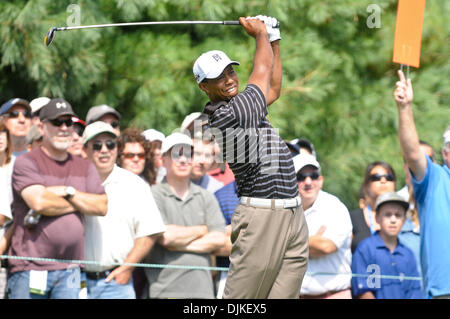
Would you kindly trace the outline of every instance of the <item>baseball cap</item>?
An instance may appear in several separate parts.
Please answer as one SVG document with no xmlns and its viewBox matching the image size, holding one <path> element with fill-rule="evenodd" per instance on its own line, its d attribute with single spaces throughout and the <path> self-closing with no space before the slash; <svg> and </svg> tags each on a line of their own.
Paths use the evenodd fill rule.
<svg viewBox="0 0 450 319">
<path fill-rule="evenodd" d="M 67 115 L 76 116 L 76 115 L 73 111 L 72 107 L 69 102 L 61 98 L 55 98 L 50 100 L 47 104 L 43 106 L 40 112 L 40 120 L 52 120 L 64 115 Z"/>
<path fill-rule="evenodd" d="M 378 196 L 375 203 L 375 211 L 379 211 L 378 210 L 382 204 L 390 202 L 394 202 L 399 204 L 403 206 L 406 210 L 408 209 L 410 204 L 401 196 L 398 193 L 394 192 L 387 192 Z"/>
<path fill-rule="evenodd" d="M 2 104 L 2 106 L 0 108 L 0 115 L 6 114 L 14 105 L 22 105 L 26 107 L 30 112 L 31 110 L 31 108 L 29 103 L 27 100 L 20 98 L 13 98 Z"/>
<path fill-rule="evenodd" d="M 318 169 L 320 169 L 320 165 L 319 163 L 314 156 L 304 153 L 300 153 L 300 154 L 293 157 L 293 159 L 295 171 L 297 173 L 303 168 L 306 166 L 312 166 Z"/>
<path fill-rule="evenodd" d="M 166 136 L 162 133 L 154 129 L 148 129 L 144 131 L 143 130 L 142 134 L 147 140 L 151 142 L 154 141 L 164 141 L 165 137 Z"/>
<path fill-rule="evenodd" d="M 38 111 L 44 106 L 49 103 L 51 99 L 47 97 L 39 97 L 34 99 L 29 103 L 31 108 L 31 112 L 34 113 Z"/>
<path fill-rule="evenodd" d="M 214 79 L 220 76 L 220 75 L 227 66 L 231 64 L 236 65 L 240 65 L 240 62 L 230 60 L 228 56 L 224 52 L 217 50 L 213 50 L 202 54 L 197 59 L 194 64 L 193 68 L 193 72 L 197 82 L 198 83 L 202 82 L 204 78 L 210 79 Z"/>
<path fill-rule="evenodd" d="M 72 116 L 72 122 L 78 124 L 79 124 L 84 127 L 86 126 L 85 120 L 84 122 L 82 119 L 81 119 L 75 116 Z"/>
<path fill-rule="evenodd" d="M 182 130 L 183 129 L 187 129 L 192 122 L 200 117 L 203 114 L 200 112 L 195 112 L 186 116 L 183 121 L 181 125 Z"/>
<path fill-rule="evenodd" d="M 82 137 L 82 141 L 83 145 L 96 136 L 102 133 L 107 133 L 111 135 L 115 138 L 117 137 L 112 126 L 108 123 L 101 121 L 97 121 L 86 126 L 83 133 Z"/>
<path fill-rule="evenodd" d="M 101 104 L 103 105 L 99 105 L 91 107 L 88 112 L 86 116 L 86 123 L 89 124 L 95 122 L 103 116 L 107 114 L 112 114 L 116 116 L 120 121 L 121 117 L 120 113 L 113 108 L 105 104 Z"/>
<path fill-rule="evenodd" d="M 309 151 L 313 156 L 317 158 L 317 156 L 315 150 L 314 144 L 307 139 L 305 138 L 298 138 L 291 140 L 290 143 L 295 145 L 298 147 L 299 153 L 301 152 L 301 148 L 305 148 L 309 150 Z"/>
<path fill-rule="evenodd" d="M 290 143 L 292 142 L 285 141 L 286 144 L 290 151 L 291 151 L 293 157 L 294 156 L 295 156 L 299 154 L 300 153 L 300 149 L 298 145 L 296 144 Z"/>
<path fill-rule="evenodd" d="M 185 134 L 177 132 L 171 134 L 165 138 L 162 144 L 161 150 L 161 154 L 163 154 L 170 150 L 173 146 L 178 145 L 187 145 L 192 147 L 193 143 L 191 138 Z"/>
<path fill-rule="evenodd" d="M 445 144 L 450 143 L 450 126 L 449 126 L 443 135 L 444 143 Z"/>
</svg>

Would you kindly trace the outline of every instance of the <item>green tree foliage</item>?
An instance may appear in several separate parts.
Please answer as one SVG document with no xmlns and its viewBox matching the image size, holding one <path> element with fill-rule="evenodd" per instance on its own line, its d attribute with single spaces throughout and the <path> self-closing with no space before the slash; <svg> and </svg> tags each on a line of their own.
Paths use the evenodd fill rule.
<svg viewBox="0 0 450 319">
<path fill-rule="evenodd" d="M 379 17 L 380 28 L 368 27 L 373 11 L 368 10 L 371 0 L 267 0 L 263 1 L 191 0 L 110 0 L 88 1 L 16 0 L 0 2 L 0 88 L 3 101 L 18 96 L 30 99 L 40 96 L 63 97 L 70 101 L 80 116 L 84 117 L 90 106 L 103 103 L 116 107 L 124 116 L 124 126 L 134 125 L 143 128 L 155 128 L 167 134 L 177 127 L 188 113 L 201 110 L 208 99 L 197 87 L 192 74 L 192 64 L 202 52 L 213 49 L 225 50 L 231 58 L 242 62 L 237 69 L 243 90 L 252 67 L 254 43 L 239 26 L 188 25 L 98 29 L 58 32 L 52 45 L 47 48 L 43 43 L 44 36 L 51 26 L 64 26 L 76 20 L 74 6 L 78 11 L 81 25 L 139 21 L 189 20 L 236 20 L 240 16 L 262 14 L 275 16 L 281 21 L 283 74 L 282 96 L 269 110 L 270 120 L 286 140 L 305 136 L 315 144 L 325 177 L 324 189 L 337 195 L 352 209 L 356 206 L 365 165 L 375 160 L 385 160 L 393 165 L 399 177 L 398 188 L 403 186 L 402 160 L 397 135 L 397 115 L 393 95 L 398 65 L 391 63 L 397 4 L 396 0 L 382 0 L 375 3 L 381 10 Z M 427 1 L 422 43 L 421 68 L 410 70 L 415 92 L 415 116 L 420 138 L 430 142 L 439 154 L 441 146 L 441 134 L 449 123 L 450 27 L 447 21 L 450 11 L 450 1 Z"/>
</svg>

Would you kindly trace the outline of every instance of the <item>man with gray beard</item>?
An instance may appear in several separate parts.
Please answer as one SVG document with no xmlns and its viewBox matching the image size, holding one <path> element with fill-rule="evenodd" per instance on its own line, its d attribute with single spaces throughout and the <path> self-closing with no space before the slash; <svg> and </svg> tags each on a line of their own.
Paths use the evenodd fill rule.
<svg viewBox="0 0 450 319">
<path fill-rule="evenodd" d="M 8 295 L 10 299 L 67 299 L 78 298 L 80 286 L 80 265 L 67 263 L 70 260 L 84 260 L 84 215 L 104 216 L 107 211 L 107 197 L 96 169 L 92 163 L 80 157 L 69 154 L 67 150 L 71 143 L 73 128 L 72 116 L 75 115 L 70 104 L 63 99 L 52 99 L 41 111 L 39 129 L 43 136 L 42 145 L 16 159 L 12 179 L 13 193 L 14 229 L 8 255 L 56 259 L 60 262 L 39 259 L 27 260 L 9 259 Z"/>
</svg>

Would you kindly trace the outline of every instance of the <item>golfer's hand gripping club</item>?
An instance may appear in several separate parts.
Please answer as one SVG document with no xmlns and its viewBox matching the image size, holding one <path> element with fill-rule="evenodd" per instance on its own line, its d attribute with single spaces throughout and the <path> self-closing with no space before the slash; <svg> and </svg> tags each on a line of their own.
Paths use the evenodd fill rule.
<svg viewBox="0 0 450 319">
<path fill-rule="evenodd" d="M 267 32 L 269 37 L 269 41 L 272 42 L 277 40 L 281 40 L 280 30 L 279 25 L 279 21 L 275 18 L 267 16 L 261 15 L 257 15 L 259 16 L 254 17 L 264 22 L 265 23 Z"/>
</svg>

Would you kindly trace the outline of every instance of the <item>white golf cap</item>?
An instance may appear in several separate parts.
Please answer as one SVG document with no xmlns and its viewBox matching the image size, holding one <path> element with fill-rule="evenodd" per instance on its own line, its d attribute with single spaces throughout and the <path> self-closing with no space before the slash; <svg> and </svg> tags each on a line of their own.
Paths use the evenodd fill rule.
<svg viewBox="0 0 450 319">
<path fill-rule="evenodd" d="M 230 64 L 239 65 L 239 62 L 230 60 L 228 56 L 224 52 L 217 50 L 213 50 L 202 54 L 197 59 L 194 64 L 193 68 L 193 72 L 197 82 L 198 83 L 202 82 L 204 78 L 210 79 L 214 79 L 220 76 L 224 69 Z"/>
<path fill-rule="evenodd" d="M 320 165 L 319 163 L 314 156 L 311 155 L 306 153 L 301 153 L 301 154 L 295 156 L 293 159 L 295 171 L 297 173 L 303 168 L 306 166 L 312 166 L 318 169 L 320 169 Z"/>
<path fill-rule="evenodd" d="M 90 140 L 96 136 L 102 133 L 107 133 L 111 135 L 115 138 L 117 137 L 116 133 L 114 131 L 113 127 L 109 124 L 105 122 L 101 121 L 97 121 L 86 126 L 86 127 L 83 133 L 82 139 L 82 143 L 85 144 Z"/>
<path fill-rule="evenodd" d="M 193 143 L 191 138 L 185 134 L 177 132 L 175 132 L 165 138 L 162 144 L 161 150 L 161 154 L 164 154 L 176 145 L 184 145 L 193 146 Z"/>
<path fill-rule="evenodd" d="M 29 103 L 30 105 L 32 114 L 33 113 L 39 111 L 42 107 L 49 103 L 51 99 L 47 97 L 39 97 L 34 99 Z"/>
<path fill-rule="evenodd" d="M 147 140 L 151 142 L 154 141 L 164 141 L 165 137 L 166 136 L 162 133 L 154 129 L 148 129 L 144 131 L 143 130 L 142 134 L 146 139 Z"/>
</svg>

